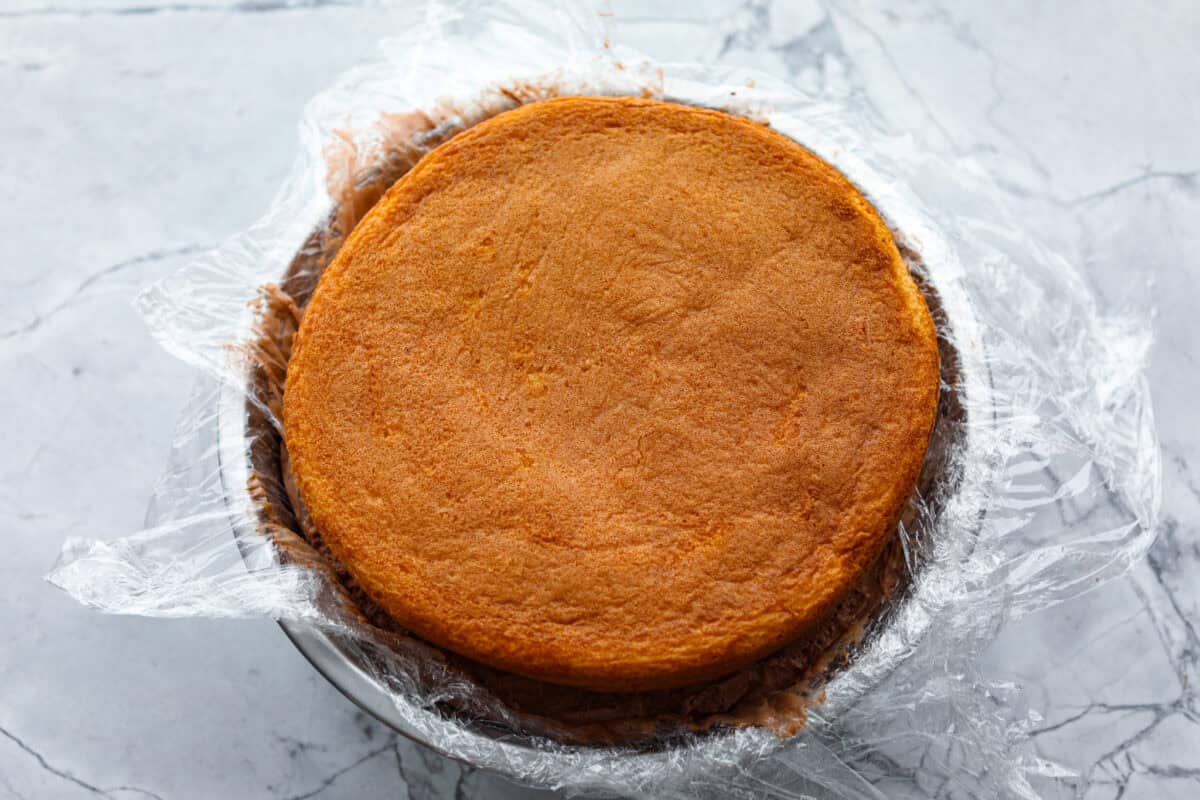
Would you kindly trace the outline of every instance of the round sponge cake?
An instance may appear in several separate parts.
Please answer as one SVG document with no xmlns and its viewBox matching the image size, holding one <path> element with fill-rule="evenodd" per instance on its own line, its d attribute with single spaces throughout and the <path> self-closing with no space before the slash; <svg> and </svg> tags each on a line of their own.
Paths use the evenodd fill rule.
<svg viewBox="0 0 1200 800">
<path fill-rule="evenodd" d="M 546 681 L 607 691 L 639 691 L 688 685 L 724 675 L 771 652 L 819 624 L 876 557 L 915 486 L 935 416 L 940 376 L 935 331 L 926 305 L 879 214 L 838 171 L 792 140 L 752 121 L 715 111 L 633 98 L 570 97 L 533 103 L 488 119 L 427 154 L 361 221 L 321 279 L 301 324 L 287 373 L 284 406 L 286 443 L 303 500 L 328 545 L 370 596 L 402 625 L 440 646 L 499 668 Z"/>
</svg>

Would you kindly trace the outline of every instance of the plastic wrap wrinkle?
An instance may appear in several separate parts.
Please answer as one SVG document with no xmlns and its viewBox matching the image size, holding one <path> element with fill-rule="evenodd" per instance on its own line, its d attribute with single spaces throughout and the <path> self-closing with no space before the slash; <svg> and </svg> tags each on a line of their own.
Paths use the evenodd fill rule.
<svg viewBox="0 0 1200 800">
<path fill-rule="evenodd" d="M 921 143 L 887 134 L 854 94 L 808 94 L 763 73 L 685 64 L 659 64 L 608 42 L 596 16 L 547 3 L 431 4 L 409 32 L 383 44 L 384 61 L 358 67 L 311 101 L 303 117 L 300 158 L 266 216 L 250 230 L 142 293 L 138 305 L 164 347 L 202 370 L 143 531 L 114 541 L 68 540 L 49 579 L 83 603 L 106 612 L 160 616 L 275 617 L 309 658 L 356 701 L 404 733 L 456 759 L 538 786 L 654 797 L 883 797 L 900 780 L 913 791 L 969 797 L 1033 796 L 1029 774 L 1057 770 L 1022 748 L 1023 736 L 1036 718 L 1013 687 L 983 682 L 973 662 L 1006 618 L 1075 596 L 1131 566 L 1152 541 L 1159 501 L 1159 457 L 1144 370 L 1148 341 L 1141 323 L 1102 315 L 1073 267 L 1024 235 L 1004 206 L 1003 193 L 972 163 L 940 157 Z M 808 721 L 788 739 L 757 725 L 654 729 L 632 745 L 578 743 L 552 719 L 539 729 L 445 653 L 378 624 L 304 531 L 287 491 L 278 389 L 303 303 L 345 235 L 388 186 L 438 143 L 489 114 L 541 97 L 582 93 L 650 96 L 723 109 L 765 121 L 839 167 L 883 213 L 933 305 L 943 353 L 943 405 L 923 484 L 898 534 L 898 584 L 797 708 L 787 692 L 777 700 L 782 717 Z"/>
</svg>

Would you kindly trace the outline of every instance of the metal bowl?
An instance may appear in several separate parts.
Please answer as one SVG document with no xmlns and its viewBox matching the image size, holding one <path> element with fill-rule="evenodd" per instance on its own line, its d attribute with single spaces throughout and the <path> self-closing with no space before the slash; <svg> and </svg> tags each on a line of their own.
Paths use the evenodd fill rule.
<svg viewBox="0 0 1200 800">
<path fill-rule="evenodd" d="M 943 499 L 983 497 L 976 471 L 955 469 L 955 465 L 975 463 L 982 454 L 978 422 L 993 413 L 991 382 L 977 320 L 969 297 L 959 282 L 953 252 L 936 228 L 891 190 L 892 185 L 856 159 L 851 161 L 837 146 L 822 146 L 806 134 L 775 126 L 842 170 L 877 207 L 896 235 L 938 323 L 943 389 L 932 443 L 922 474 L 922 485 L 939 482 Z M 342 635 L 289 622 L 279 624 L 292 643 L 329 682 L 359 707 L 394 730 L 450 758 L 519 780 L 528 778 L 518 767 L 529 756 L 572 759 L 588 748 L 584 745 L 559 745 L 549 751 L 533 737 L 485 720 L 466 720 L 404 698 L 398 699 L 371 674 L 360 654 Z M 252 474 L 279 474 L 279 436 L 260 404 L 247 400 L 262 390 L 252 369 L 241 386 L 226 382 L 221 395 L 218 424 L 222 482 L 230 505 L 233 529 L 240 543 L 260 535 L 256 518 L 243 512 L 252 502 L 248 486 Z M 823 686 L 825 701 L 816 710 L 823 718 L 836 719 L 895 668 L 907 648 L 927 630 L 930 620 L 917 610 L 938 598 L 924 596 L 929 582 L 913 580 L 892 599 L 854 650 L 854 677 L 848 678 L 846 665 L 832 670 Z M 711 757 L 714 763 L 727 763 L 727 738 L 735 733 L 718 731 L 686 742 L 672 740 L 628 751 L 626 759 L 651 759 L 666 767 L 676 749 L 686 746 L 690 759 Z M 277 283 L 305 297 L 332 254 L 321 247 L 323 228 L 313 233 Z M 975 527 L 956 531 L 952 558 L 969 559 L 974 549 Z M 919 541 L 905 553 L 910 573 L 922 570 Z M 243 548 L 243 556 L 262 567 L 263 548 Z M 936 516 L 942 509 L 935 507 L 924 511 Z M 982 521 L 982 508 L 974 520 Z"/>
</svg>

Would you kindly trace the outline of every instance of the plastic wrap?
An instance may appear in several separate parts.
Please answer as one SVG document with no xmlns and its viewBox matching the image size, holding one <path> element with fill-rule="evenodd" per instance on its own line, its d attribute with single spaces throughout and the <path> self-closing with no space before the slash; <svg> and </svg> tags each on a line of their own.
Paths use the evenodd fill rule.
<svg viewBox="0 0 1200 800">
<path fill-rule="evenodd" d="M 1159 456 L 1143 369 L 1148 341 L 1135 323 L 1102 316 L 1073 267 L 1028 238 L 1004 208 L 1000 191 L 972 163 L 938 157 L 911 139 L 889 135 L 852 95 L 813 95 L 749 70 L 657 63 L 608 42 L 597 17 L 538 3 L 432 6 L 408 34 L 383 44 L 386 60 L 355 69 L 309 103 L 301 126 L 301 155 L 267 215 L 255 227 L 142 293 L 138 304 L 162 345 L 204 373 L 177 434 L 169 469 L 157 486 L 146 530 L 113 541 L 68 540 L 49 579 L 86 605 L 111 613 L 174 617 L 275 617 L 329 677 L 396 728 L 454 758 L 539 786 L 655 797 L 882 796 L 908 791 L 959 796 L 1033 795 L 1029 775 L 1056 769 L 1021 750 L 1021 737 L 1033 719 L 1011 688 L 983 683 L 972 663 L 1005 619 L 1078 594 L 1124 571 L 1151 543 L 1159 500 Z M 904 581 L 810 696 L 804 728 L 787 738 L 760 726 L 727 726 L 630 745 L 570 742 L 551 728 L 535 731 L 436 649 L 371 624 L 339 580 L 335 567 L 307 542 L 288 504 L 280 466 L 279 384 L 302 303 L 343 238 L 387 186 L 429 149 L 474 122 L 519 103 L 560 94 L 634 94 L 720 108 L 765 122 L 827 158 L 861 188 L 886 217 L 934 309 L 943 357 L 943 403 L 922 484 L 899 531 Z"/>
</svg>

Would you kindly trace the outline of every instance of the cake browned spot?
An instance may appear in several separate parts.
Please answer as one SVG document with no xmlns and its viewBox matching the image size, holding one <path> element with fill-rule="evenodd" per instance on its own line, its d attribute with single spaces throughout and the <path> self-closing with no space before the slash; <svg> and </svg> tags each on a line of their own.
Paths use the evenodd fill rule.
<svg viewBox="0 0 1200 800">
<path fill-rule="evenodd" d="M 534 103 L 490 118 L 435 149 L 394 185 L 356 228 L 318 284 L 296 339 L 284 395 L 285 434 L 299 490 L 326 543 L 366 592 L 399 623 L 435 644 L 504 670 L 551 682 L 611 692 L 685 686 L 733 672 L 815 628 L 874 560 L 913 490 L 933 425 L 938 391 L 936 336 L 929 312 L 886 226 L 867 200 L 835 169 L 792 140 L 752 121 L 715 111 L 633 98 L 570 97 Z"/>
</svg>

